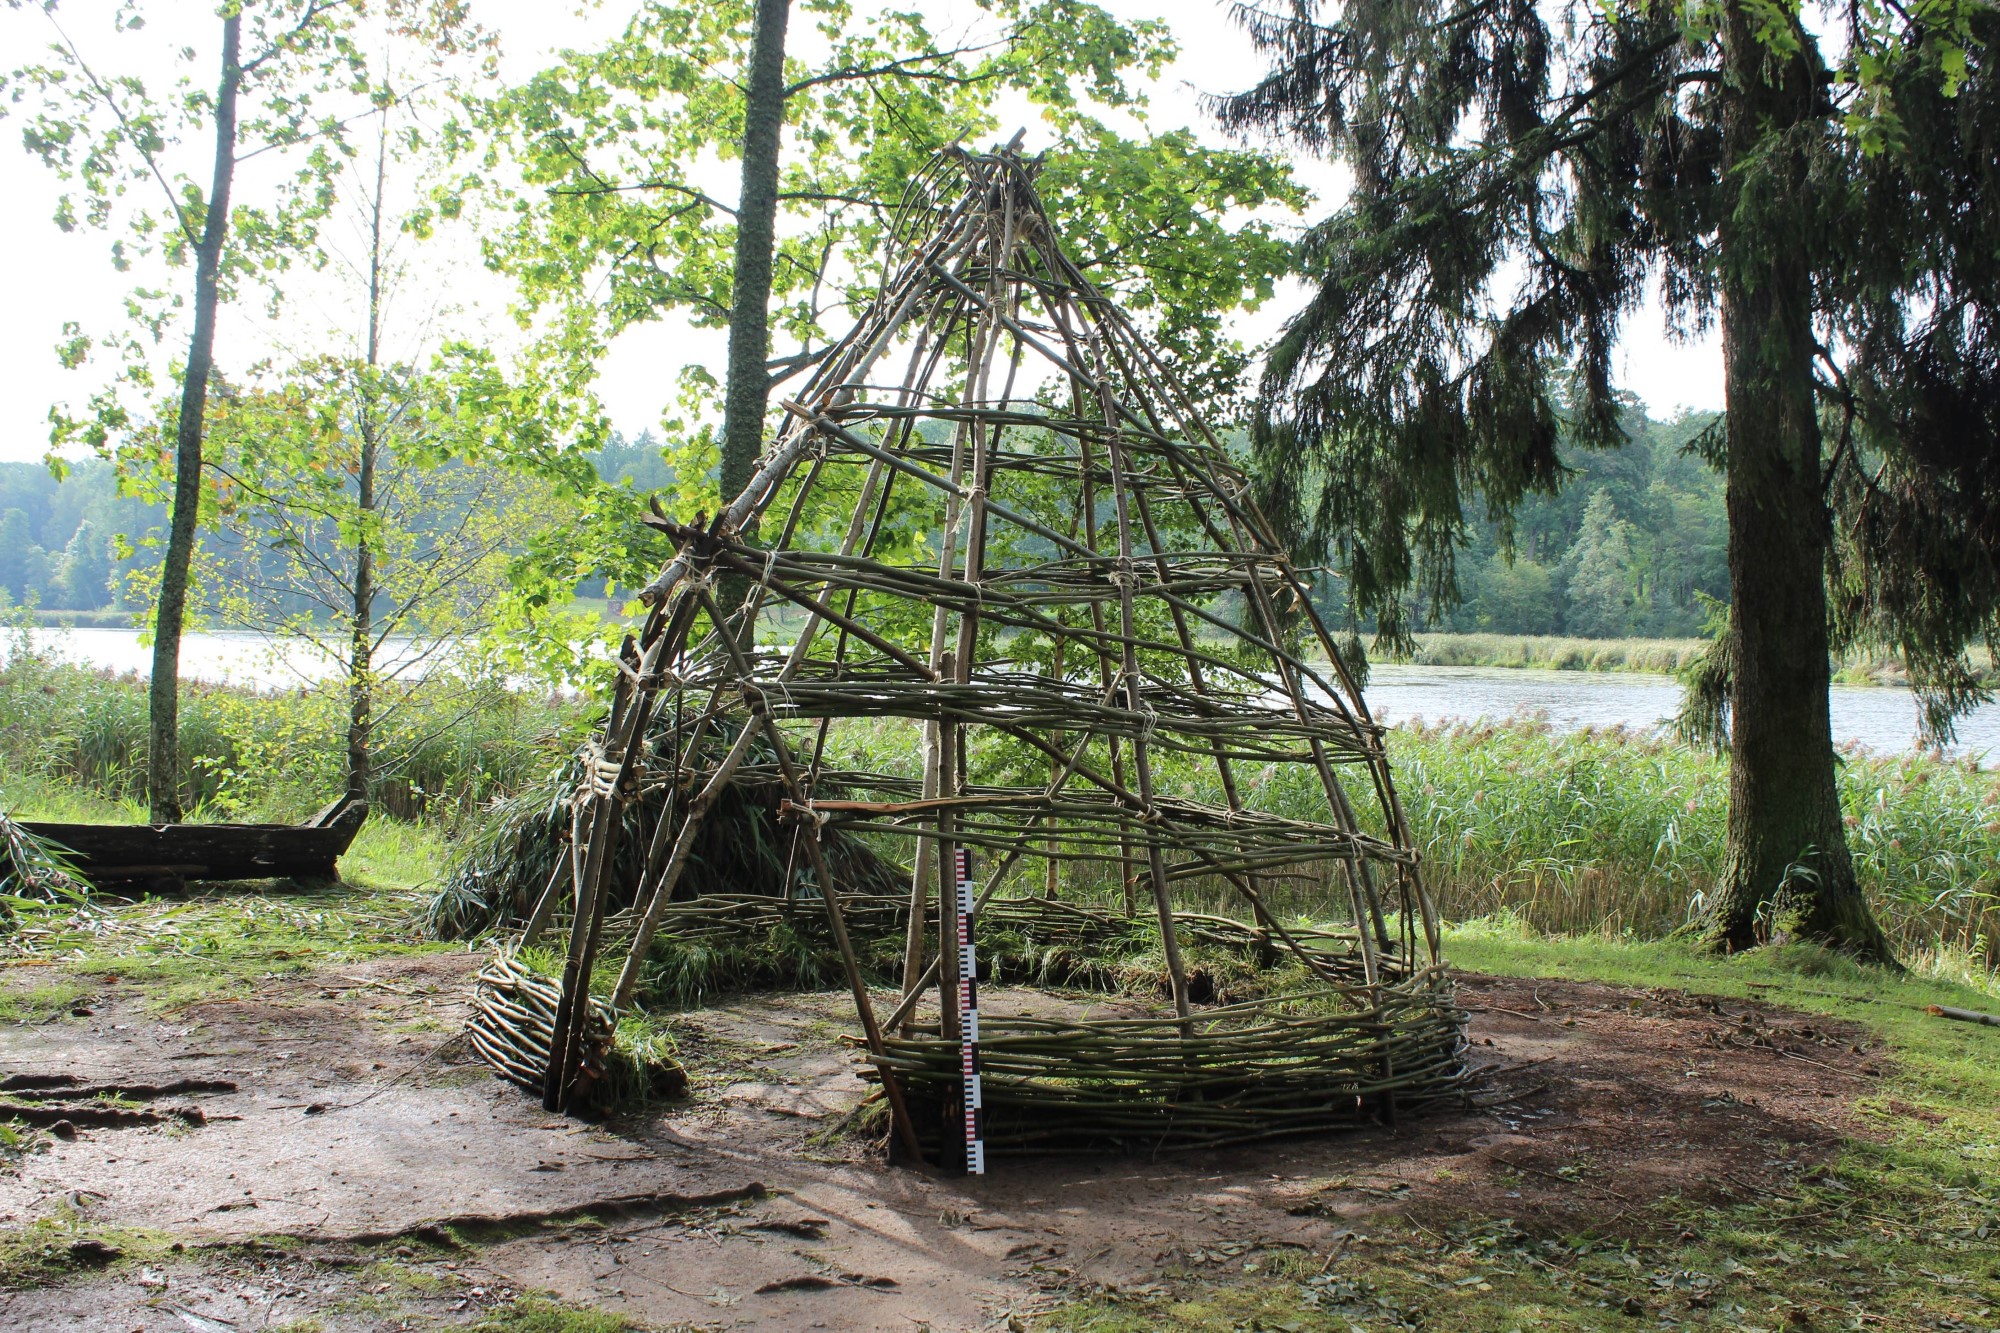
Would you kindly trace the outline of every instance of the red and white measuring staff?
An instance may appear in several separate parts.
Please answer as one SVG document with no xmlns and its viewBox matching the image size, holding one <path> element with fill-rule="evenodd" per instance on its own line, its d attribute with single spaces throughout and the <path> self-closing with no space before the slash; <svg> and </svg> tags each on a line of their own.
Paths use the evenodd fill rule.
<svg viewBox="0 0 2000 1333">
<path fill-rule="evenodd" d="M 983 1105 L 978 1053 L 979 1031 L 974 940 L 974 884 L 970 849 L 962 847 L 955 849 L 957 906 L 958 996 L 960 1014 L 966 1173 L 984 1175 Z"/>
</svg>

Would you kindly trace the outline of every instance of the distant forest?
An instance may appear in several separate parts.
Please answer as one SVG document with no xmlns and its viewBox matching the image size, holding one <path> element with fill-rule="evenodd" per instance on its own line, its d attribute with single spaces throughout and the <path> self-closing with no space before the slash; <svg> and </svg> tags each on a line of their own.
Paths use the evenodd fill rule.
<svg viewBox="0 0 2000 1333">
<path fill-rule="evenodd" d="M 1571 450 L 1564 458 L 1574 475 L 1558 496 L 1530 499 L 1517 514 L 1513 559 L 1502 552 L 1498 527 L 1482 522 L 1457 559 L 1463 602 L 1452 609 L 1424 608 L 1429 629 L 1591 637 L 1684 637 L 1701 632 L 1702 596 L 1722 600 L 1727 594 L 1726 531 L 1721 477 L 1687 447 L 1713 418 L 1702 414 L 1658 422 L 1635 408 L 1626 421 L 1631 444 L 1609 452 Z M 97 459 L 78 463 L 60 483 L 41 464 L 0 463 L 0 590 L 11 603 L 65 611 L 101 611 L 126 607 L 128 576 L 157 558 L 147 538 L 164 528 L 162 510 L 119 493 L 111 466 Z M 632 437 L 615 433 L 593 460 L 601 477 L 643 492 L 669 488 L 675 479 L 651 431 Z M 580 595 L 601 595 L 601 580 L 580 587 Z M 1321 597 L 1335 603 L 1339 592 L 1322 582 Z M 1341 610 L 1330 603 L 1324 608 L 1337 623 Z"/>
<path fill-rule="evenodd" d="M 1717 417 L 1694 413 L 1669 421 L 1655 420 L 1633 405 L 1623 423 L 1631 443 L 1615 451 L 1563 450 L 1571 478 L 1557 495 L 1532 497 L 1517 508 L 1512 556 L 1503 551 L 1499 525 L 1482 520 L 1455 557 L 1461 600 L 1454 608 L 1419 605 L 1416 624 L 1428 630 L 1604 638 L 1697 636 L 1703 631 L 1704 599 L 1727 603 L 1727 530 L 1722 476 L 1689 447 Z M 1322 578 L 1315 595 L 1331 624 L 1347 625 L 1338 584 Z"/>
<path fill-rule="evenodd" d="M 1603 638 L 1693 636 L 1702 630 L 1704 597 L 1723 603 L 1728 599 L 1727 527 L 1722 476 L 1688 447 L 1715 418 L 1710 413 L 1662 423 L 1634 410 L 1624 422 L 1632 443 L 1612 451 L 1568 450 L 1565 460 L 1576 474 L 1557 496 L 1538 498 L 1522 506 L 1516 518 L 1515 557 L 1511 564 L 1497 550 L 1497 531 L 1483 524 L 1478 540 L 1459 555 L 1465 600 L 1434 628 Z"/>
<path fill-rule="evenodd" d="M 164 509 L 120 494 L 112 465 L 99 459 L 77 462 L 61 482 L 39 463 L 0 463 L 0 591 L 13 605 L 30 604 L 55 610 L 88 611 L 123 607 L 127 577 L 134 569 L 156 563 L 155 552 L 141 544 L 155 529 L 164 534 Z"/>
</svg>

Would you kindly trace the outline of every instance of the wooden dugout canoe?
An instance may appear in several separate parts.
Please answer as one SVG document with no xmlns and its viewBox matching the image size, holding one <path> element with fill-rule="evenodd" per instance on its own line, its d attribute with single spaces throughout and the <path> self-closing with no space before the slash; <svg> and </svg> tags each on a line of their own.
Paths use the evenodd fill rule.
<svg viewBox="0 0 2000 1333">
<path fill-rule="evenodd" d="M 168 887 L 189 881 L 285 878 L 334 878 L 338 858 L 346 851 L 369 813 L 367 802 L 344 795 L 301 824 L 89 824 L 21 820 L 23 827 L 67 850 L 78 873 L 99 887 Z"/>
</svg>

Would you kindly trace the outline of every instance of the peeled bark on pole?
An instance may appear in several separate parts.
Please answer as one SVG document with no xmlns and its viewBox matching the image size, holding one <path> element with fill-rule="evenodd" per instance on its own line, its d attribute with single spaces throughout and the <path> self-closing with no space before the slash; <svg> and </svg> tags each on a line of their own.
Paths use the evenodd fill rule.
<svg viewBox="0 0 2000 1333">
<path fill-rule="evenodd" d="M 149 691 L 149 737 L 147 790 L 152 824 L 180 823 L 178 736 L 178 667 L 189 579 L 199 514 L 207 389 L 212 367 L 221 259 L 227 236 L 237 134 L 237 100 L 242 78 L 240 59 L 240 16 L 224 18 L 221 74 L 215 107 L 215 150 L 212 182 L 202 234 L 196 247 L 194 322 L 182 384 L 177 427 L 174 492 L 155 619 L 152 670 Z"/>
<path fill-rule="evenodd" d="M 1861 894 L 1844 835 L 1829 714 L 1830 650 L 1825 572 L 1832 526 L 1822 487 L 1821 431 L 1815 403 L 1811 268 L 1783 214 L 1810 196 L 1808 146 L 1798 138 L 1818 119 L 1819 79 L 1804 51 L 1779 61 L 1755 33 L 1751 17 L 1732 4 L 1724 33 L 1740 78 L 1725 129 L 1725 155 L 1743 171 L 1745 196 L 1726 218 L 1721 232 L 1731 616 L 1736 652 L 1730 691 L 1730 804 L 1724 865 L 1704 929 L 1712 946 L 1731 951 L 1786 938 L 1812 939 L 1872 961 L 1891 962 L 1887 943 Z M 1772 142 L 1789 127 L 1790 142 Z"/>
</svg>

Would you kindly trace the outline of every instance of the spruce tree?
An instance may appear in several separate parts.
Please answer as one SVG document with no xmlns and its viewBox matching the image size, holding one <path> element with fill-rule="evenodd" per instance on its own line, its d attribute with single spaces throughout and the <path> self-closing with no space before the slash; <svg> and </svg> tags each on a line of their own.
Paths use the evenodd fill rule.
<svg viewBox="0 0 2000 1333">
<path fill-rule="evenodd" d="M 2000 314 L 2000 95 L 1994 87 L 1995 8 L 1969 0 L 1886 6 L 1855 0 L 1804 17 L 1798 0 L 1699 0 L 1680 7 L 1621 0 L 1565 8 L 1517 0 L 1296 0 L 1282 11 L 1237 11 L 1272 67 L 1260 85 L 1222 104 L 1225 123 L 1342 157 L 1355 173 L 1352 196 L 1308 236 L 1304 261 L 1315 291 L 1273 350 L 1254 436 L 1273 516 L 1332 548 L 1361 607 L 1391 640 L 1407 635 L 1407 607 L 1451 602 L 1454 554 L 1475 496 L 1503 520 L 1522 498 L 1560 485 L 1559 423 L 1585 448 L 1622 443 L 1610 373 L 1621 322 L 1656 284 L 1679 328 L 1721 327 L 1727 416 L 1702 442 L 1727 480 L 1731 617 L 1722 657 L 1732 765 L 1726 866 L 1708 905 L 1707 938 L 1720 948 L 1805 936 L 1881 960 L 1889 949 L 1858 888 L 1841 821 L 1827 703 L 1831 652 L 1861 634 L 1902 648 L 1936 728 L 1981 698 L 1963 649 L 2000 625 Z"/>
<path fill-rule="evenodd" d="M 1617 516 L 1608 490 L 1599 490 L 1591 497 L 1585 515 L 1583 527 L 1565 562 L 1571 567 L 1567 584 L 1565 631 L 1589 637 L 1619 637 L 1633 631 L 1634 601 L 1631 590 L 1633 557 L 1629 524 Z"/>
</svg>

